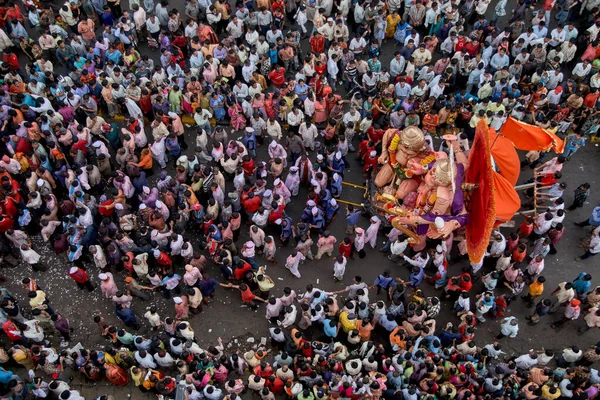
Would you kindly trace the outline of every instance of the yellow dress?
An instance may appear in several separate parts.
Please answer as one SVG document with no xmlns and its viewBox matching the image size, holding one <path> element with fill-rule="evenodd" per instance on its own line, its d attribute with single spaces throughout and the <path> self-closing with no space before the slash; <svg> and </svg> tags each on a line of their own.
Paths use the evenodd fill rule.
<svg viewBox="0 0 600 400">
<path fill-rule="evenodd" d="M 393 16 L 395 15 L 391 14 L 386 17 L 387 23 L 386 32 L 385 34 L 386 38 L 393 38 L 396 28 L 400 20 L 400 16 L 399 15 Z"/>
</svg>

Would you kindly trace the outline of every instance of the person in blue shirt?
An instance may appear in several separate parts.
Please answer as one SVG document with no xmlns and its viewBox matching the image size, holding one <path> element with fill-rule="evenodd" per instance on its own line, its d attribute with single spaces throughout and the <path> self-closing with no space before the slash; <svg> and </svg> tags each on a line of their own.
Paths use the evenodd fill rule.
<svg viewBox="0 0 600 400">
<path fill-rule="evenodd" d="M 305 84 L 304 80 L 300 79 L 296 85 L 294 91 L 298 98 L 303 101 L 307 98 L 308 94 L 309 87 Z"/>
<path fill-rule="evenodd" d="M 292 221 L 290 217 L 284 216 L 285 217 L 281 219 L 281 222 L 278 218 L 278 220 L 275 223 L 281 226 L 281 230 L 280 239 L 283 244 L 287 243 L 292 236 L 293 234 L 292 225 Z M 278 221 L 280 221 L 278 224 L 277 222 Z"/>
<path fill-rule="evenodd" d="M 332 162 L 331 167 L 330 165 L 329 170 L 333 173 L 337 173 L 341 176 L 343 177 L 344 173 L 345 165 L 342 155 L 340 151 L 337 151 L 334 156 Z"/>
<path fill-rule="evenodd" d="M 322 233 L 325 226 L 325 219 L 321 210 L 316 207 L 312 207 L 311 213 L 310 228 L 316 232 L 317 233 Z"/>
<path fill-rule="evenodd" d="M 110 61 L 112 61 L 115 65 L 119 65 L 121 61 L 122 57 L 122 53 L 114 47 L 110 47 L 106 54 L 106 58 Z"/>
<path fill-rule="evenodd" d="M 418 287 L 422 281 L 424 277 L 424 269 L 417 266 L 414 266 L 411 271 L 410 278 L 410 286 L 414 288 Z"/>
<path fill-rule="evenodd" d="M 116 306 L 116 313 L 118 318 L 122 320 L 125 325 L 134 329 L 137 330 L 139 329 L 139 325 L 137 321 L 136 317 L 133 311 L 129 308 L 124 307 L 121 303 Z"/>
<path fill-rule="evenodd" d="M 576 279 L 572 282 L 573 287 L 577 294 L 580 300 L 584 300 L 586 296 L 586 293 L 590 291 L 591 286 L 591 282 L 592 276 L 585 272 L 581 272 Z"/>
<path fill-rule="evenodd" d="M 330 182 L 330 189 L 329 189 L 331 193 L 334 198 L 338 198 L 341 196 L 342 190 L 342 180 L 340 175 L 336 173 L 334 173 L 331 181 Z"/>
<path fill-rule="evenodd" d="M 368 288 L 371 289 L 377 285 L 377 294 L 381 294 L 380 293 L 382 289 L 388 293 L 388 299 L 392 300 L 391 299 L 391 291 L 388 290 L 396 286 L 394 278 L 390 276 L 390 271 L 391 270 L 387 269 L 376 278 L 373 284 Z"/>
<path fill-rule="evenodd" d="M 458 332 L 458 328 L 449 323 L 441 332 L 439 336 L 442 346 L 446 347 L 452 345 L 454 341 L 462 341 L 462 335 Z"/>
<path fill-rule="evenodd" d="M 167 150 L 169 155 L 175 158 L 178 158 L 181 152 L 181 148 L 175 134 L 170 134 L 165 141 L 165 146 Z"/>
<path fill-rule="evenodd" d="M 350 234 L 354 233 L 354 229 L 356 228 L 360 214 L 360 210 L 355 210 L 353 206 L 349 204 L 346 208 L 346 222 L 347 224 L 346 229 L 346 233 Z"/>
<path fill-rule="evenodd" d="M 104 6 L 104 8 L 103 12 L 100 16 L 103 26 L 113 26 L 115 18 L 110 9 L 108 6 Z"/>
<path fill-rule="evenodd" d="M 243 138 L 242 137 L 242 141 L 244 145 L 247 149 L 251 157 L 254 158 L 256 157 L 256 139 L 254 131 L 254 129 L 250 127 L 246 127 L 245 130 L 245 134 Z"/>
<path fill-rule="evenodd" d="M 332 339 L 332 340 L 336 338 L 339 330 L 339 323 L 337 323 L 333 320 L 329 319 L 325 319 L 323 322 L 323 329 L 326 336 Z"/>
<path fill-rule="evenodd" d="M 332 198 L 327 202 L 325 210 L 325 216 L 327 225 L 331 224 L 336 217 L 339 212 L 339 205 L 338 205 L 336 200 Z"/>
<path fill-rule="evenodd" d="M 585 221 L 580 222 L 575 224 L 581 227 L 590 226 L 590 225 L 596 227 L 596 226 L 600 226 L 600 205 L 599 207 L 595 207 L 593 211 L 591 216 Z"/>
</svg>

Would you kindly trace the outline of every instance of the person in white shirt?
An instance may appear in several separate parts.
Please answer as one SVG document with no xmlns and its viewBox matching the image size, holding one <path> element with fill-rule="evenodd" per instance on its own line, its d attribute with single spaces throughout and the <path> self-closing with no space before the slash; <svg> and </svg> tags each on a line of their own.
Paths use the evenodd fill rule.
<svg viewBox="0 0 600 400">
<path fill-rule="evenodd" d="M 349 50 L 353 52 L 356 56 L 362 54 L 367 44 L 366 40 L 362 36 L 360 37 L 354 37 L 350 42 L 349 46 Z"/>
<path fill-rule="evenodd" d="M 336 90 L 337 76 L 339 72 L 339 68 L 337 63 L 338 57 L 336 54 L 332 54 L 329 58 L 327 64 L 328 77 L 328 81 L 330 85 L 334 91 Z"/>
<path fill-rule="evenodd" d="M 518 321 L 515 316 L 511 316 L 501 319 L 500 334 L 495 338 L 499 340 L 504 337 L 516 338 L 519 330 Z"/>
<path fill-rule="evenodd" d="M 289 112 L 287 116 L 287 120 L 289 127 L 290 132 L 292 132 L 297 135 L 299 132 L 299 128 L 304 119 L 304 115 L 302 111 L 296 107 L 293 107 L 291 111 Z"/>
<path fill-rule="evenodd" d="M 308 120 L 299 125 L 299 134 L 301 137 L 305 148 L 314 151 L 315 146 L 314 142 L 318 135 L 318 131 L 316 126 L 310 121 L 312 120 Z"/>
<path fill-rule="evenodd" d="M 184 31 L 184 34 L 186 38 L 190 39 L 196 36 L 197 36 L 197 31 L 198 25 L 194 20 L 190 19 L 189 19 Z"/>
<path fill-rule="evenodd" d="M 242 37 L 244 28 L 244 23 L 235 16 L 229 23 L 226 28 L 226 31 L 236 40 Z"/>
<path fill-rule="evenodd" d="M 590 61 L 586 59 L 582 61 L 584 62 L 577 63 L 573 70 L 572 71 L 573 78 L 576 82 L 581 83 L 587 76 L 590 72 L 592 67 L 591 66 Z"/>
<path fill-rule="evenodd" d="M 551 39 L 549 43 L 551 47 L 556 47 L 560 45 L 564 42 L 566 38 L 566 33 L 562 26 L 561 28 L 560 26 L 552 30 L 551 35 Z"/>
<path fill-rule="evenodd" d="M 232 90 L 237 99 L 245 99 L 248 95 L 249 97 L 248 85 L 238 80 L 237 80 L 234 85 Z"/>
<path fill-rule="evenodd" d="M 406 62 L 406 61 L 402 55 L 397 51 L 394 58 L 390 61 L 390 65 L 389 72 L 392 78 L 396 78 L 397 76 L 401 75 L 404 70 Z"/>
</svg>

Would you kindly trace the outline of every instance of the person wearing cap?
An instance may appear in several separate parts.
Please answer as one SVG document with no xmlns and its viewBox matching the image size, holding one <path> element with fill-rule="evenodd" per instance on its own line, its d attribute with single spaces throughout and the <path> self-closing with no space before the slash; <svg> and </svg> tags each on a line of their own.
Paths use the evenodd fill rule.
<svg viewBox="0 0 600 400">
<path fill-rule="evenodd" d="M 310 210 L 310 214 L 309 225 L 310 229 L 317 233 L 322 233 L 326 222 L 322 211 L 315 206 Z"/>
<path fill-rule="evenodd" d="M 581 301 L 576 299 L 572 299 L 565 308 L 565 311 L 561 318 L 551 323 L 550 327 L 555 329 L 562 327 L 566 323 L 570 321 L 574 321 L 578 318 L 581 313 Z"/>
<path fill-rule="evenodd" d="M 332 198 L 327 202 L 327 203 L 325 207 L 325 218 L 327 227 L 329 225 L 334 221 L 338 214 L 340 210 L 339 206 L 336 199 Z"/>
<path fill-rule="evenodd" d="M 281 180 L 282 179 L 277 178 L 274 182 L 273 194 L 281 196 L 284 200 L 286 204 L 290 202 L 292 196 L 289 189 L 287 187 Z"/>
<path fill-rule="evenodd" d="M 364 158 L 363 173 L 364 177 L 369 178 L 371 177 L 374 172 L 377 168 L 378 159 L 377 155 L 377 151 L 373 150 L 371 150 L 367 155 L 365 159 Z"/>
<path fill-rule="evenodd" d="M 89 279 L 89 277 L 86 271 L 74 265 L 68 271 L 69 276 L 75 281 L 80 290 L 86 289 L 90 292 L 94 291 L 94 286 Z"/>
</svg>

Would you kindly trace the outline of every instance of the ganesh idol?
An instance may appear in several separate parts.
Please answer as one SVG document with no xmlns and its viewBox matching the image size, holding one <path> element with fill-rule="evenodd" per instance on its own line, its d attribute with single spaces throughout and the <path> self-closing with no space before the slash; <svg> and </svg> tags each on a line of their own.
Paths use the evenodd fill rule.
<svg viewBox="0 0 600 400">
<path fill-rule="evenodd" d="M 447 144 L 450 149 L 450 156 L 443 152 L 434 153 L 437 160 L 423 167 L 426 171 L 416 191 L 416 201 L 414 205 L 404 204 L 408 207 L 413 206 L 413 212 L 405 216 L 397 216 L 397 223 L 415 226 L 416 232 L 419 236 L 419 242 L 413 246 L 416 251 L 422 250 L 425 246 L 426 238 L 444 240 L 448 249 L 451 249 L 454 233 L 458 229 L 464 226 L 468 221 L 463 187 L 465 172 L 468 166 L 467 157 L 459 147 L 455 137 L 447 134 Z"/>
<path fill-rule="evenodd" d="M 432 162 L 435 158 L 431 150 L 427 147 L 423 132 L 417 127 L 411 126 L 406 128 L 402 131 L 394 129 L 388 129 L 384 134 L 382 141 L 382 152 L 377 162 L 382 165 L 374 180 L 376 188 L 383 188 L 383 192 L 390 194 L 394 194 L 395 198 L 402 200 L 410 193 L 416 191 L 420 183 L 420 175 L 426 172 L 422 167 Z"/>
</svg>

